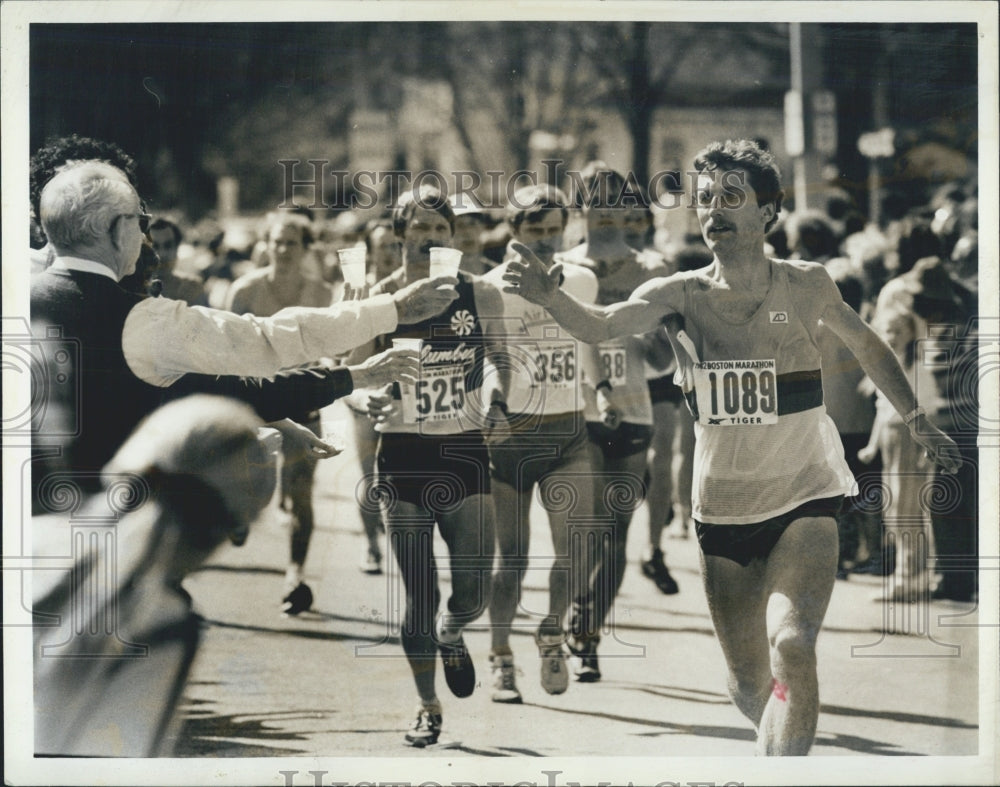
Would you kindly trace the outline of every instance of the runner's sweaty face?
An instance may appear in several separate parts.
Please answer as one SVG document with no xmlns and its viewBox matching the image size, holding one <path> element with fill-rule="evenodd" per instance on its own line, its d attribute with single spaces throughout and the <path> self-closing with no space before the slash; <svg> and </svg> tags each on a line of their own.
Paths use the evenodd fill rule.
<svg viewBox="0 0 1000 787">
<path fill-rule="evenodd" d="M 482 246 L 480 239 L 483 226 L 478 215 L 473 214 L 456 215 L 455 222 L 455 231 L 452 242 L 453 247 L 460 250 L 465 254 L 471 255 L 480 253 Z"/>
<path fill-rule="evenodd" d="M 284 223 L 273 226 L 269 234 L 268 241 L 268 253 L 275 267 L 288 269 L 298 267 L 305 253 L 301 228 L 291 223 Z"/>
<path fill-rule="evenodd" d="M 737 169 L 725 171 L 706 171 L 699 176 L 695 195 L 698 217 L 704 239 L 711 250 L 729 248 L 762 242 L 766 223 L 774 214 L 774 203 L 757 204 L 757 195 L 745 171 Z"/>
<path fill-rule="evenodd" d="M 446 218 L 434 210 L 418 206 L 406 226 L 402 242 L 404 264 L 408 266 L 417 263 L 429 264 L 431 247 L 451 247 L 452 232 L 451 226 Z"/>
<path fill-rule="evenodd" d="M 553 260 L 554 254 L 560 250 L 562 243 L 563 223 L 561 211 L 557 209 L 549 209 L 542 212 L 538 218 L 533 221 L 526 219 L 521 222 L 515 234 L 515 238 L 534 252 L 545 265 L 550 265 Z"/>
</svg>

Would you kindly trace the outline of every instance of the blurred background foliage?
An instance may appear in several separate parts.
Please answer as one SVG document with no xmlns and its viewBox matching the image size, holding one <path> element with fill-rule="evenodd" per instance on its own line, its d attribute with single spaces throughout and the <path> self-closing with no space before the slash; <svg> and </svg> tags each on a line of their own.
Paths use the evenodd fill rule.
<svg viewBox="0 0 1000 787">
<path fill-rule="evenodd" d="M 516 171 L 554 154 L 574 164 L 618 149 L 623 158 L 613 163 L 633 169 L 640 183 L 665 162 L 670 113 L 699 108 L 737 119 L 759 110 L 780 113 L 790 82 L 788 23 L 741 24 L 618 22 L 452 22 L 388 23 L 33 24 L 31 28 L 31 149 L 53 136 L 75 133 L 114 140 L 138 159 L 140 188 L 155 209 L 182 210 L 193 220 L 216 207 L 218 178 L 236 178 L 241 210 L 264 210 L 282 198 L 282 159 L 326 160 L 330 169 L 455 169 Z M 808 57 L 816 69 L 815 85 L 836 95 L 838 144 L 828 159 L 842 185 L 864 184 L 867 163 L 857 150 L 857 136 L 885 124 L 895 127 L 900 150 L 930 142 L 974 160 L 977 111 L 977 42 L 975 26 L 967 24 L 814 25 Z"/>
</svg>

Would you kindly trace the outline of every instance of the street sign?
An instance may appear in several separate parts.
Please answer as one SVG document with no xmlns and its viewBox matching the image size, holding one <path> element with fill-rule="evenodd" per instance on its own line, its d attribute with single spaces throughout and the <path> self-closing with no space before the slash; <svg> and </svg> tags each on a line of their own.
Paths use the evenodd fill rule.
<svg viewBox="0 0 1000 787">
<path fill-rule="evenodd" d="M 785 135 L 785 148 L 788 155 L 794 157 L 802 156 L 805 151 L 805 138 L 802 92 L 796 90 L 786 91 L 784 105 Z"/>
<path fill-rule="evenodd" d="M 889 158 L 895 154 L 894 139 L 895 133 L 892 128 L 884 128 L 878 131 L 863 133 L 858 139 L 858 150 L 864 156 L 871 159 L 878 158 Z"/>
<path fill-rule="evenodd" d="M 813 93 L 811 97 L 813 112 L 812 136 L 813 148 L 817 153 L 832 155 L 836 153 L 838 145 L 836 107 L 836 97 L 832 91 L 820 90 Z"/>
</svg>

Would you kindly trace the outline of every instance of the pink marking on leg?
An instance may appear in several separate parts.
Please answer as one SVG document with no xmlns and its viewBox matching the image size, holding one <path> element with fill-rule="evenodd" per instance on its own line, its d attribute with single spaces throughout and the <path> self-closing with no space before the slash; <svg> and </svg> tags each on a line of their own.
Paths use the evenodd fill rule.
<svg viewBox="0 0 1000 787">
<path fill-rule="evenodd" d="M 772 694 L 779 700 L 783 702 L 787 701 L 788 686 L 779 682 L 777 679 L 772 679 Z"/>
</svg>

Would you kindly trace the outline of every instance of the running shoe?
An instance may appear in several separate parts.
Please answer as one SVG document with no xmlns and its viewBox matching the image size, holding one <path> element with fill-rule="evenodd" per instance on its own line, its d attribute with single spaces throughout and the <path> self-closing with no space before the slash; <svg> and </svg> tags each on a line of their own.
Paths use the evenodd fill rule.
<svg viewBox="0 0 1000 787">
<path fill-rule="evenodd" d="M 493 686 L 491 698 L 493 702 L 508 704 L 522 704 L 522 696 L 515 685 L 515 670 L 514 659 L 512 655 L 500 655 L 492 654 L 490 658 Z"/>
<path fill-rule="evenodd" d="M 405 740 L 408 745 L 419 748 L 437 744 L 441 731 L 443 717 L 441 713 L 432 711 L 422 706 L 418 710 L 416 720 L 405 736 Z"/>
<path fill-rule="evenodd" d="M 286 595 L 282 600 L 282 613 L 293 616 L 310 609 L 313 603 L 313 594 L 309 586 L 301 581 L 297 586 Z"/>
<path fill-rule="evenodd" d="M 382 573 L 382 569 L 381 565 L 382 559 L 382 555 L 366 547 L 364 550 L 360 567 L 362 572 L 373 575 L 377 575 Z"/>
<path fill-rule="evenodd" d="M 690 507 L 682 506 L 672 512 L 672 520 L 666 530 L 668 537 L 672 539 L 688 539 L 691 531 L 694 530 Z"/>
<path fill-rule="evenodd" d="M 438 647 L 441 654 L 446 682 L 450 690 L 456 697 L 463 698 L 470 696 L 474 692 L 476 678 L 474 665 L 463 639 L 460 634 L 458 640 L 452 644 L 439 640 Z"/>
<path fill-rule="evenodd" d="M 655 548 L 649 561 L 642 561 L 640 565 L 643 575 L 651 579 L 661 592 L 668 595 L 676 594 L 680 591 L 677 583 L 670 574 L 665 564 L 662 550 Z"/>
<path fill-rule="evenodd" d="M 597 649 L 598 641 L 594 639 L 576 640 L 571 648 L 578 660 L 574 673 L 578 682 L 587 683 L 600 681 L 601 675 L 598 662 Z"/>
<path fill-rule="evenodd" d="M 540 669 L 540 680 L 542 688 L 549 694 L 561 694 L 567 690 L 569 681 L 569 674 L 566 662 L 567 654 L 564 648 L 565 638 L 563 634 L 539 634 L 535 635 L 541 660 Z"/>
</svg>

